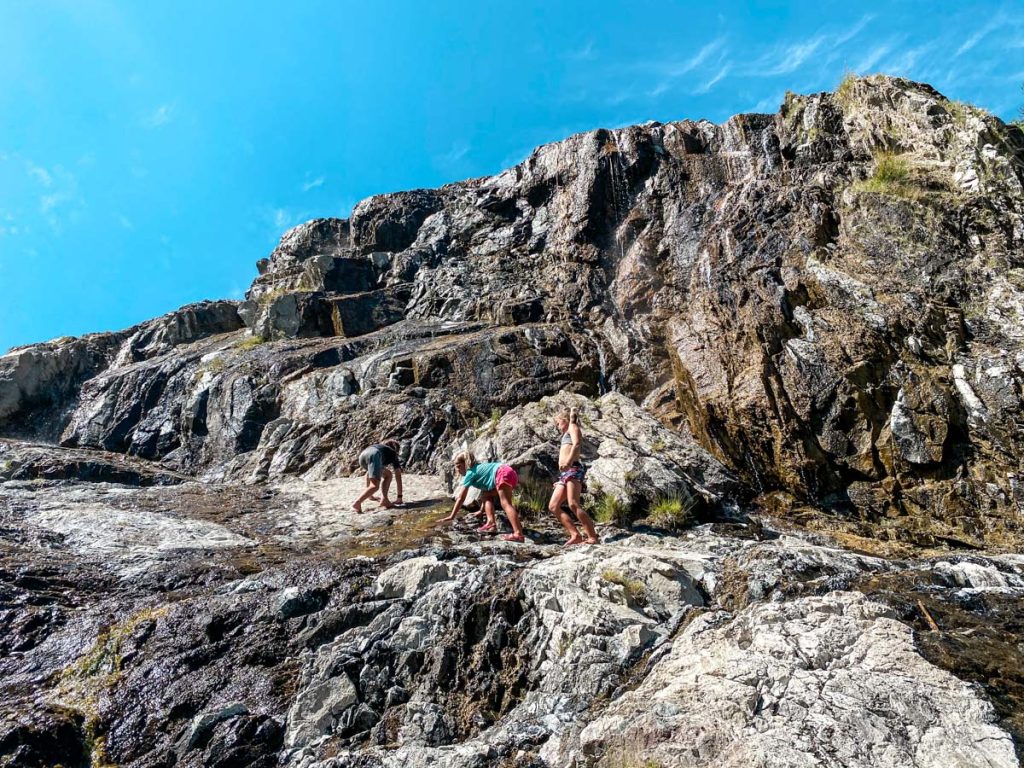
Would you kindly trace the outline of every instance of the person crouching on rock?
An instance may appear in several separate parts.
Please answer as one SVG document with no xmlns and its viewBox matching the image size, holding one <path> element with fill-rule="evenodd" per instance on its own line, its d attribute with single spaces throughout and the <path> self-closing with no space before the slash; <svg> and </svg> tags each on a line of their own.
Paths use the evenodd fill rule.
<svg viewBox="0 0 1024 768">
<path fill-rule="evenodd" d="M 507 516 L 513 532 L 502 537 L 509 541 L 521 542 L 525 540 L 518 513 L 512 499 L 512 493 L 518 482 L 518 475 L 510 465 L 498 463 L 479 463 L 470 451 L 461 451 L 454 458 L 455 469 L 462 477 L 462 487 L 456 498 L 452 511 L 443 521 L 453 521 L 460 510 L 471 487 L 481 490 L 480 501 L 486 514 L 486 523 L 477 530 L 486 533 L 497 531 L 495 516 L 494 500 L 498 500 Z"/>
<path fill-rule="evenodd" d="M 400 446 L 397 440 L 390 439 L 366 448 L 358 458 L 359 467 L 366 472 L 365 490 L 353 504 L 352 508 L 358 513 L 362 512 L 362 502 L 374 496 L 379 487 L 381 491 L 381 506 L 388 509 L 403 503 L 402 471 L 398 454 Z M 392 478 L 392 471 L 385 467 L 393 467 L 397 490 L 395 505 L 387 498 Z"/>
<path fill-rule="evenodd" d="M 569 536 L 565 546 L 573 546 L 581 544 L 597 544 L 599 541 L 593 521 L 583 509 L 580 500 L 585 484 L 586 469 L 580 458 L 582 446 L 582 434 L 578 422 L 578 412 L 574 409 L 560 411 L 552 420 L 561 433 L 559 452 L 559 477 L 555 482 L 548 508 L 559 519 Z M 566 500 L 572 513 L 583 527 L 586 535 L 582 537 L 569 515 L 562 509 Z"/>
</svg>

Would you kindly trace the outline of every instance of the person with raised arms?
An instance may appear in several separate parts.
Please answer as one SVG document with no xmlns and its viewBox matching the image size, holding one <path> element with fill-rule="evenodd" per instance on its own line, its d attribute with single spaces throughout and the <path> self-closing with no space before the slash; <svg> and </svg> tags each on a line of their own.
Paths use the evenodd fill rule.
<svg viewBox="0 0 1024 768">
<path fill-rule="evenodd" d="M 558 518 L 569 536 L 564 546 L 574 546 L 582 544 L 598 544 L 599 540 L 593 521 L 582 507 L 580 500 L 585 484 L 586 466 L 581 462 L 582 437 L 577 410 L 573 408 L 569 410 L 562 410 L 554 416 L 553 422 L 561 434 L 558 463 L 559 475 L 554 485 L 548 508 Z M 565 502 L 584 530 L 585 535 L 581 535 L 569 514 L 564 511 L 563 506 Z"/>
</svg>

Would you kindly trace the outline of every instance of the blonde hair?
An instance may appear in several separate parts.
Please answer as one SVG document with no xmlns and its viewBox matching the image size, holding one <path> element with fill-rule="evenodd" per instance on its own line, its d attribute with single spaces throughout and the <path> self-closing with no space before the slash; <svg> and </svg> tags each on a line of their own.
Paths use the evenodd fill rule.
<svg viewBox="0 0 1024 768">
<path fill-rule="evenodd" d="M 461 463 L 464 463 L 467 469 L 473 466 L 477 463 L 477 459 L 470 450 L 467 449 L 457 452 L 453 458 L 453 464 L 457 465 Z"/>
<path fill-rule="evenodd" d="M 577 410 L 574 406 L 573 408 L 563 408 L 557 411 L 554 418 L 559 420 L 563 420 L 570 424 L 578 423 L 578 417 Z"/>
</svg>

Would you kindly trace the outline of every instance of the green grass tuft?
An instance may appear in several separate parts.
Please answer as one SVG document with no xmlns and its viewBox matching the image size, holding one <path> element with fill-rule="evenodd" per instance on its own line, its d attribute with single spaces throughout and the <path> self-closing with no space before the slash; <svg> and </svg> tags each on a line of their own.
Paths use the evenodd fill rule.
<svg viewBox="0 0 1024 768">
<path fill-rule="evenodd" d="M 847 72 L 842 79 L 835 92 L 835 97 L 840 106 L 845 107 L 849 106 L 852 102 L 854 94 L 854 88 L 857 78 L 856 74 L 852 72 Z"/>
<path fill-rule="evenodd" d="M 693 510 L 695 502 L 678 495 L 672 495 L 659 498 L 649 508 L 649 518 L 653 524 L 672 530 L 679 530 L 685 528 L 693 522 Z"/>
<path fill-rule="evenodd" d="M 553 489 L 549 483 L 531 476 L 522 477 L 515 490 L 513 499 L 518 511 L 523 515 L 530 513 L 539 515 L 545 512 Z"/>
<path fill-rule="evenodd" d="M 267 342 L 267 340 L 258 335 L 254 334 L 240 341 L 236 345 L 236 349 L 243 351 L 251 350 Z"/>
<path fill-rule="evenodd" d="M 597 523 L 627 526 L 631 521 L 631 508 L 629 504 L 610 494 L 603 494 L 595 498 L 592 508 L 592 516 Z"/>
<path fill-rule="evenodd" d="M 871 177 L 855 185 L 856 191 L 880 194 L 911 199 L 916 199 L 921 196 L 922 190 L 914 181 L 911 167 L 906 158 L 890 153 L 879 153 L 875 159 L 875 167 Z"/>
</svg>

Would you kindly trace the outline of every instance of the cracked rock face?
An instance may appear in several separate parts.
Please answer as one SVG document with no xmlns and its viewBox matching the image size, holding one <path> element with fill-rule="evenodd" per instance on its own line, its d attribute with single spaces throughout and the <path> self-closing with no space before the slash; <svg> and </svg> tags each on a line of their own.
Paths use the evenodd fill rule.
<svg viewBox="0 0 1024 768">
<path fill-rule="evenodd" d="M 315 219 L 285 233 L 241 302 L 201 302 L 127 330 L 16 348 L 0 358 L 0 687 L 0 766 L 459 766 L 650 768 L 654 766 L 1012 766 L 1024 731 L 1024 690 L 1021 534 L 1021 410 L 1024 381 L 1024 133 L 921 84 L 884 77 L 848 78 L 834 94 L 789 95 L 778 113 L 590 131 L 537 149 L 522 163 L 492 177 L 366 199 L 345 219 Z M 530 539 L 520 546 L 474 533 L 479 521 L 439 524 L 452 489 L 450 456 L 461 447 L 517 467 L 524 481 L 517 496 Z M 557 462 L 556 410 L 578 408 L 592 504 L 631 511 L 601 524 L 602 545 L 564 550 L 560 528 L 545 508 Z M 364 480 L 354 472 L 359 450 L 388 436 L 400 439 L 410 509 L 350 511 Z M 656 511 L 674 505 L 684 513 L 670 525 Z"/>
<path fill-rule="evenodd" d="M 910 629 L 893 618 L 890 610 L 855 593 L 839 592 L 823 597 L 757 605 L 732 618 L 709 613 L 690 624 L 665 658 L 635 691 L 629 692 L 580 733 L 582 751 L 596 755 L 617 751 L 666 765 L 691 766 L 759 765 L 784 767 L 821 765 L 868 766 L 1013 765 L 1016 761 L 1012 742 L 994 724 L 991 706 L 978 700 L 968 684 L 926 663 L 915 650 Z M 673 734 L 660 743 L 651 743 L 651 734 Z"/>
<path fill-rule="evenodd" d="M 404 439 L 412 466 L 437 469 L 452 442 L 481 421 L 564 391 L 593 397 L 611 389 L 630 398 L 715 459 L 754 494 L 783 494 L 791 507 L 809 501 L 890 529 L 923 546 L 953 538 L 973 544 L 1019 535 L 1022 365 L 1019 276 L 1024 235 L 1024 134 L 973 108 L 951 103 L 928 86 L 891 78 L 848 79 L 836 93 L 788 97 L 777 115 L 740 115 L 721 125 L 687 121 L 590 132 L 538 148 L 526 161 L 493 177 L 364 200 L 347 219 L 316 219 L 286 233 L 239 306 L 224 302 L 196 305 L 127 331 L 21 348 L 0 359 L 0 427 L 6 434 L 129 454 L 193 476 L 258 480 L 292 474 L 331 477 L 381 431 Z M 878 182 L 872 174 L 884 162 L 899 169 L 899 182 Z"/>
<path fill-rule="evenodd" d="M 944 632 L 931 633 L 922 614 L 906 610 L 896 595 L 865 597 L 880 580 L 931 580 L 931 590 L 983 619 L 987 599 L 1018 606 L 1024 583 L 1024 562 L 1013 556 L 891 561 L 736 522 L 679 533 L 631 533 L 602 525 L 603 544 L 564 550 L 550 532 L 555 523 L 534 513 L 526 519 L 534 541 L 519 545 L 474 536 L 473 521 L 452 529 L 414 511 L 340 512 L 336 499 L 353 497 L 363 483 L 358 476 L 347 481 L 292 481 L 237 494 L 238 487 L 187 483 L 147 488 L 67 481 L 10 481 L 0 488 L 0 522 L 7 533 L 0 555 L 0 580 L 7 633 L 0 656 L 0 765 L 37 766 L 92 761 L 124 765 L 383 766 L 484 765 L 611 766 L 636 757 L 642 765 L 783 765 L 933 766 L 952 755 L 963 765 L 1015 766 L 1013 707 L 994 709 L 987 696 L 1009 690 L 978 676 L 962 680 L 925 658 L 920 642 L 926 637 L 973 638 L 933 605 Z M 417 496 L 445 494 L 437 477 L 407 477 Z M 1020 615 L 1004 612 L 1010 628 Z"/>
</svg>

